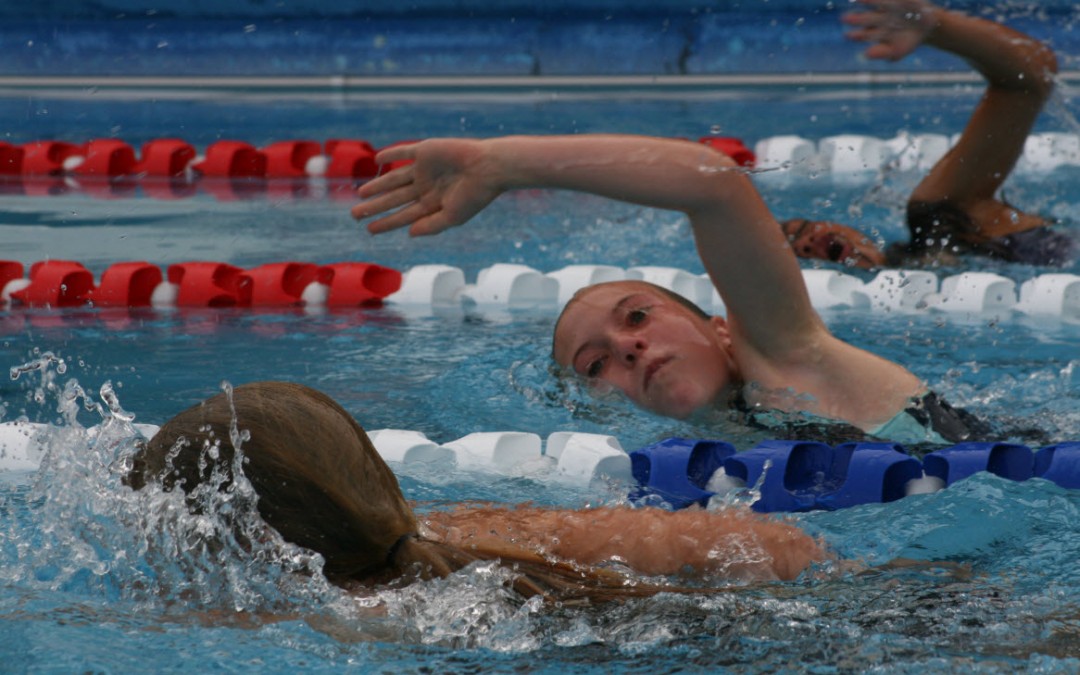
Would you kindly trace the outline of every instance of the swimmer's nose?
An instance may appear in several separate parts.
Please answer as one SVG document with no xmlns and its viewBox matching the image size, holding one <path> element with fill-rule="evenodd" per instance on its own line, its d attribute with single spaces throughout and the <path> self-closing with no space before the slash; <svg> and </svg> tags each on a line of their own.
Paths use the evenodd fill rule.
<svg viewBox="0 0 1080 675">
<path fill-rule="evenodd" d="M 618 346 L 621 360 L 630 365 L 634 364 L 640 356 L 647 348 L 647 344 L 645 340 L 639 337 L 634 336 L 630 336 L 621 340 Z"/>
</svg>

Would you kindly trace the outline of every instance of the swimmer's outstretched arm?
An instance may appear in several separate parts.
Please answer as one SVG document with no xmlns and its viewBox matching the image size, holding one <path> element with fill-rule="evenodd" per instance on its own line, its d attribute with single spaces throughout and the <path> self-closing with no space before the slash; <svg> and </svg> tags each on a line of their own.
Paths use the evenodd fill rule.
<svg viewBox="0 0 1080 675">
<path fill-rule="evenodd" d="M 923 43 L 962 57 L 987 80 L 987 88 L 955 147 L 931 171 L 910 196 L 912 201 L 925 202 L 947 201 L 967 211 L 983 236 L 994 237 L 1040 225 L 1038 218 L 1017 216 L 994 196 L 1018 160 L 1030 131 L 1053 88 L 1053 76 L 1057 71 L 1057 61 L 1051 49 L 1031 37 L 991 21 L 940 8 L 923 0 L 858 0 L 867 10 L 846 14 L 842 20 L 853 28 L 848 37 L 871 44 L 865 52 L 868 57 L 899 60 Z"/>
<path fill-rule="evenodd" d="M 581 191 L 651 207 L 681 211 L 689 216 L 698 254 L 727 308 L 727 325 L 745 380 L 778 390 L 789 388 L 816 398 L 817 413 L 871 429 L 889 420 L 925 387 L 905 368 L 852 346 L 831 335 L 811 305 L 805 283 L 789 242 L 746 174 L 731 159 L 706 146 L 689 141 L 632 136 L 584 135 L 557 137 L 508 137 L 483 140 L 434 139 L 382 151 L 376 161 L 415 160 L 359 188 L 364 201 L 351 210 L 356 219 L 379 216 L 367 225 L 374 234 L 405 227 L 414 235 L 433 234 L 466 222 L 502 192 L 524 188 L 549 188 Z"/>
<path fill-rule="evenodd" d="M 794 254 L 776 222 L 747 176 L 729 158 L 701 144 L 680 140 L 618 135 L 586 135 L 558 137 L 511 137 L 488 139 L 434 139 L 382 151 L 376 160 L 383 164 L 404 159 L 415 161 L 361 186 L 362 202 L 351 210 L 356 219 L 379 216 L 367 225 L 374 234 L 408 226 L 412 235 L 431 235 L 467 221 L 503 192 L 525 188 L 571 189 L 651 207 L 685 212 L 690 219 L 699 254 L 725 303 L 734 329 L 743 330 L 758 349 L 773 355 L 806 338 L 826 332 L 811 304 Z"/>
<path fill-rule="evenodd" d="M 453 511 L 428 513 L 423 519 L 435 537 L 466 549 L 472 546 L 491 549 L 506 541 L 543 555 L 589 566 L 620 563 L 643 575 L 669 575 L 685 573 L 736 580 L 792 580 L 812 564 L 832 558 L 816 540 L 789 523 L 738 510 L 707 511 L 697 510 L 668 511 L 654 508 L 609 507 L 577 510 L 528 507 L 506 508 L 463 507 Z"/>
</svg>

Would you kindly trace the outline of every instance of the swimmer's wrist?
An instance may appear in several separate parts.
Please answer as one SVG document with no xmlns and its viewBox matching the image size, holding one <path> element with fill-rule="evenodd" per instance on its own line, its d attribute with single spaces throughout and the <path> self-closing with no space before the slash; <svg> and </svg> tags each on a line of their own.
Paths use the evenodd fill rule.
<svg viewBox="0 0 1080 675">
<path fill-rule="evenodd" d="M 938 38 L 943 25 L 949 21 L 949 15 L 958 13 L 937 6 L 926 1 L 916 14 L 915 20 L 919 28 L 923 32 L 921 42 L 932 46 L 938 46 L 935 42 Z"/>
<path fill-rule="evenodd" d="M 529 141 L 528 137 L 514 136 L 506 136 L 482 141 L 481 169 L 494 188 L 501 192 L 530 187 L 527 167 L 529 155 L 526 145 Z"/>
</svg>

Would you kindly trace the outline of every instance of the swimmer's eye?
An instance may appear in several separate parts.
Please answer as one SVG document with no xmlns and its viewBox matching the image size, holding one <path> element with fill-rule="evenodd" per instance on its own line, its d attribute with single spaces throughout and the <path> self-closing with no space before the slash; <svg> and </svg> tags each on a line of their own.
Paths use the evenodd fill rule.
<svg viewBox="0 0 1080 675">
<path fill-rule="evenodd" d="M 632 310 L 627 313 L 627 325 L 636 326 L 644 322 L 648 315 L 648 308 L 641 308 Z"/>
<path fill-rule="evenodd" d="M 598 378 L 602 371 L 604 364 L 604 359 L 597 359 L 587 364 L 584 374 L 588 378 Z"/>
</svg>

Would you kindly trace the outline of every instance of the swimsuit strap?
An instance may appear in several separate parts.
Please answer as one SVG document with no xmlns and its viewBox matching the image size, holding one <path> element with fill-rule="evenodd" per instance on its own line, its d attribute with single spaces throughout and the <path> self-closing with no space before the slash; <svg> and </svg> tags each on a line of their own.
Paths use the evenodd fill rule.
<svg viewBox="0 0 1080 675">
<path fill-rule="evenodd" d="M 753 411 L 747 403 L 741 386 L 738 391 L 734 393 L 729 402 L 729 408 L 742 413 L 749 413 Z"/>
<path fill-rule="evenodd" d="M 390 548 L 387 555 L 386 562 L 388 566 L 394 566 L 394 559 L 402 546 L 409 539 L 418 537 L 417 533 L 412 532 L 401 535 Z"/>
</svg>

